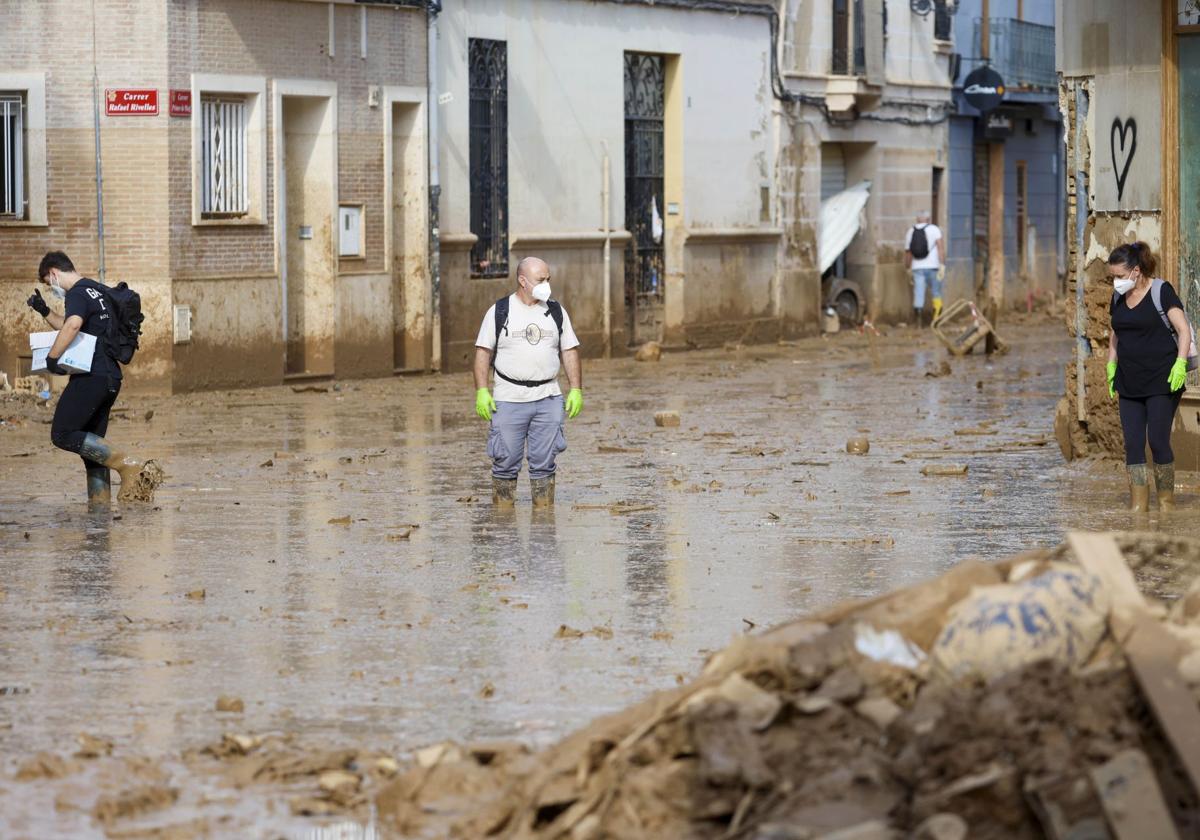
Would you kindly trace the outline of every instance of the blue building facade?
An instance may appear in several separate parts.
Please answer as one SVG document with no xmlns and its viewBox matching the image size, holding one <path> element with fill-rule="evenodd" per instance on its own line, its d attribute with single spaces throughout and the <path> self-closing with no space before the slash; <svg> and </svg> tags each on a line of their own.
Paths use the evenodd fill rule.
<svg viewBox="0 0 1200 840">
<path fill-rule="evenodd" d="M 948 241 L 947 300 L 963 297 L 985 300 L 989 270 L 1003 272 L 1003 302 L 1009 306 L 1037 305 L 1062 295 L 1065 273 L 1064 214 L 1065 196 L 1064 151 L 1054 48 L 1054 0 L 960 0 L 953 16 L 940 9 L 942 31 L 952 33 L 952 68 L 955 110 L 950 121 L 947 212 L 941 215 Z M 1003 102 L 986 115 L 967 103 L 962 86 L 968 73 L 986 63 L 1001 75 L 1005 88 Z M 1003 157 L 1003 243 L 991 241 L 991 214 L 998 209 L 991 192 L 1000 186 L 992 169 L 992 157 L 997 154 Z"/>
</svg>

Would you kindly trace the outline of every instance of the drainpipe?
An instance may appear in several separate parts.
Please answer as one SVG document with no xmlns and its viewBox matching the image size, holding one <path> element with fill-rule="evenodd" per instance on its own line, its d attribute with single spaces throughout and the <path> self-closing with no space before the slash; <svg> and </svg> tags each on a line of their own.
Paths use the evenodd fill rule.
<svg viewBox="0 0 1200 840">
<path fill-rule="evenodd" d="M 440 195 L 438 111 L 437 59 L 438 17 L 442 9 L 440 0 L 429 0 L 427 7 L 428 66 L 427 71 L 429 200 L 430 252 L 429 261 L 431 288 L 432 321 L 431 328 L 431 354 L 430 365 L 433 371 L 440 372 L 442 367 L 442 351 L 440 293 L 440 215 L 439 211 Z"/>
<path fill-rule="evenodd" d="M 603 152 L 602 161 L 602 209 L 604 241 L 603 252 L 603 276 L 604 280 L 603 299 L 604 359 L 612 358 L 612 340 L 611 317 L 612 310 L 611 279 L 611 261 L 610 186 L 610 159 L 607 141 L 601 140 Z"/>
<path fill-rule="evenodd" d="M 100 102 L 96 56 L 95 2 L 92 6 L 93 52 L 93 96 L 96 194 L 97 206 L 97 231 L 99 266 L 98 267 L 99 281 L 104 284 L 106 275 L 102 163 L 101 159 L 100 112 Z"/>
<path fill-rule="evenodd" d="M 1083 150 L 1086 134 L 1085 130 L 1088 105 L 1087 93 L 1083 81 L 1077 81 L 1075 91 L 1075 140 L 1074 155 L 1075 159 L 1076 229 L 1076 302 L 1075 325 L 1076 334 L 1077 420 L 1082 423 L 1087 421 L 1085 370 L 1085 360 L 1091 349 L 1086 335 L 1085 286 L 1085 240 L 1088 209 L 1088 195 Z"/>
</svg>

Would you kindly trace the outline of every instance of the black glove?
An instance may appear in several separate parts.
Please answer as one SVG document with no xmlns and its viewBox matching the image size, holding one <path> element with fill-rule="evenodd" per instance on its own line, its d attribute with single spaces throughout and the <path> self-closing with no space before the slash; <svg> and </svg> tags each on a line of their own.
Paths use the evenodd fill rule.
<svg viewBox="0 0 1200 840">
<path fill-rule="evenodd" d="M 59 359 L 56 357 L 50 357 L 48 356 L 46 360 L 46 368 L 48 372 L 57 375 L 69 375 L 69 371 L 61 367 L 58 363 Z"/>
<path fill-rule="evenodd" d="M 45 319 L 50 312 L 50 308 L 43 298 L 40 291 L 36 289 L 27 301 L 27 305 Z"/>
</svg>

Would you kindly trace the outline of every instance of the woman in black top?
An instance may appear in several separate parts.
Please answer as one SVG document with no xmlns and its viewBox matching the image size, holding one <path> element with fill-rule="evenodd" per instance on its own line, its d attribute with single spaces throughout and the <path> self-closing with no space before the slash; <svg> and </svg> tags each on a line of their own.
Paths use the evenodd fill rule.
<svg viewBox="0 0 1200 840">
<path fill-rule="evenodd" d="M 1145 452 L 1148 437 L 1154 464 L 1154 475 L 1160 511 L 1174 509 L 1174 458 L 1170 443 L 1171 426 L 1184 389 L 1191 330 L 1180 299 L 1170 284 L 1154 278 L 1156 260 L 1144 241 L 1118 246 L 1108 258 L 1108 270 L 1114 281 L 1114 294 L 1110 309 L 1112 330 L 1107 368 L 1110 397 L 1119 396 L 1119 405 L 1131 491 L 1131 510 L 1145 512 L 1149 505 L 1148 471 Z"/>
</svg>

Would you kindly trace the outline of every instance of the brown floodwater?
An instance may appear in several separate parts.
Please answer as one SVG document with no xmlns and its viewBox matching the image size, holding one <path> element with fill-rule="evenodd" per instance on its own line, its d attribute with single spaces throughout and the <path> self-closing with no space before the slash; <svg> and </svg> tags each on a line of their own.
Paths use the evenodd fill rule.
<svg viewBox="0 0 1200 840">
<path fill-rule="evenodd" d="M 1060 542 L 1068 529 L 1156 529 L 1181 534 L 1197 532 L 1197 477 L 1180 473 L 1179 512 L 1170 518 L 1127 514 L 1123 470 L 1114 462 L 1063 463 L 1053 436 L 1053 415 L 1071 345 L 1056 322 L 1008 327 L 1009 356 L 951 359 L 951 373 L 932 377 L 947 356 L 929 334 L 902 329 L 878 340 L 851 333 L 784 345 L 666 355 L 659 363 L 587 362 L 585 412 L 567 425 L 569 449 L 560 457 L 556 508 L 532 512 L 523 474 L 515 512 L 492 510 L 484 423 L 476 418 L 467 374 L 327 384 L 299 393 L 288 387 L 120 401 L 108 437 L 159 461 L 168 474 L 154 505 L 88 514 L 80 462 L 48 444 L 48 408 L 0 426 L 0 835 L 7 837 L 105 837 L 91 810 L 101 783 L 88 768 L 59 780 L 16 781 L 16 766 L 39 750 L 69 756 L 82 732 L 113 743 L 113 754 L 144 757 L 180 792 L 178 800 L 112 824 L 154 828 L 206 818 L 214 836 L 362 837 L 373 831 L 344 825 L 321 828 L 252 790 L 238 793 L 193 775 L 180 756 L 233 732 L 287 735 L 303 745 L 348 745 L 396 755 L 444 739 L 513 738 L 536 746 L 695 672 L 708 654 L 736 637 L 843 599 L 868 596 L 932 576 L 967 557 L 997 558 Z M 213 710 L 221 694 L 243 699 L 241 714 Z M 658 411 L 678 411 L 680 427 L 655 427 Z M 870 441 L 867 455 L 846 452 L 852 437 Z"/>
</svg>

